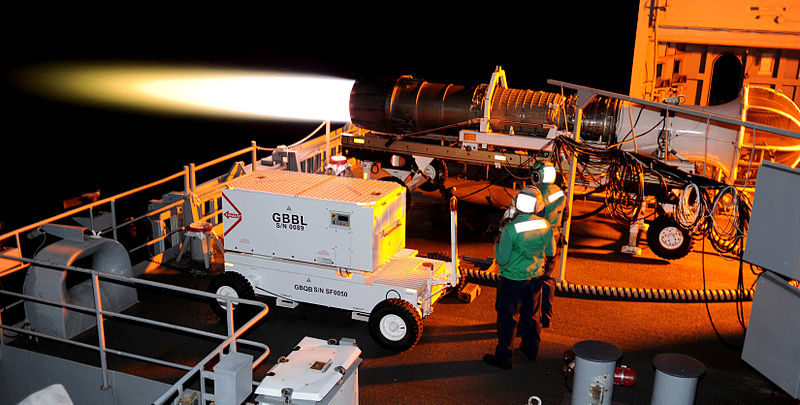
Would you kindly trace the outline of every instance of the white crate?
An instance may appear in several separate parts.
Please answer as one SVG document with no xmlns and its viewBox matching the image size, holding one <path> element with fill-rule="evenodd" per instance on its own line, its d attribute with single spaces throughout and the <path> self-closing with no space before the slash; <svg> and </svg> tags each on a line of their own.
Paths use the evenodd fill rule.
<svg viewBox="0 0 800 405">
<path fill-rule="evenodd" d="M 348 344 L 344 338 L 340 344 L 331 344 L 327 341 L 306 336 L 298 344 L 296 349 L 274 366 L 255 390 L 258 405 L 294 403 L 303 404 L 349 405 L 358 403 L 358 366 L 361 362 L 360 357 L 361 351 L 353 342 Z"/>
<path fill-rule="evenodd" d="M 320 264 L 361 271 L 374 271 L 405 246 L 406 204 L 405 188 L 392 182 L 278 170 L 261 170 L 234 180 L 223 192 L 223 230 L 225 250 Z"/>
<path fill-rule="evenodd" d="M 741 358 L 794 398 L 800 400 L 800 343 L 797 338 L 800 334 L 800 290 L 779 276 L 769 271 L 764 271 L 757 283 Z"/>
</svg>

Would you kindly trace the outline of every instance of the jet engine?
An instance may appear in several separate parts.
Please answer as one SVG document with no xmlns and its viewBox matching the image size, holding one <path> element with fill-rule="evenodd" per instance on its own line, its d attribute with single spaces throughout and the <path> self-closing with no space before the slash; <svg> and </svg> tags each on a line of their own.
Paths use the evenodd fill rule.
<svg viewBox="0 0 800 405">
<path fill-rule="evenodd" d="M 445 134 L 465 129 L 478 129 L 483 132 L 545 138 L 552 127 L 565 132 L 575 129 L 576 96 L 566 97 L 557 93 L 507 88 L 504 74 L 488 83 L 472 86 L 428 82 L 411 76 L 356 81 L 350 95 L 350 113 L 352 123 L 370 131 L 407 137 L 435 132 Z M 755 165 L 763 158 L 795 166 L 800 158 L 800 141 L 766 133 L 747 133 L 739 126 L 674 112 L 665 115 L 664 110 L 606 96 L 595 96 L 583 109 L 581 124 L 581 142 L 607 148 L 619 147 L 624 150 L 675 161 L 693 162 L 704 165 L 703 172 L 729 183 L 735 182 L 740 159 L 747 161 L 747 156 L 741 156 L 743 146 L 749 155 L 762 152 Z M 694 108 L 712 114 L 742 120 L 752 119 L 756 122 L 780 122 L 785 129 L 800 131 L 800 111 L 784 96 L 769 89 L 745 87 L 739 98 L 724 105 Z"/>
</svg>

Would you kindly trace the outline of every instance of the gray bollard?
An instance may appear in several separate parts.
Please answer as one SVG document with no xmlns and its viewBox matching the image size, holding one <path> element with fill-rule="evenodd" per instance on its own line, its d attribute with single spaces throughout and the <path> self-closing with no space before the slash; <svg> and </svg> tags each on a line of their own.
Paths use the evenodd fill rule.
<svg viewBox="0 0 800 405">
<path fill-rule="evenodd" d="M 613 344 L 600 341 L 589 340 L 576 343 L 572 348 L 575 355 L 575 363 L 571 405 L 610 405 L 613 392 L 616 364 L 622 354 L 621 350 Z"/>
<path fill-rule="evenodd" d="M 705 372 L 705 367 L 701 362 L 689 356 L 675 353 L 663 353 L 656 356 L 652 361 L 656 371 L 651 405 L 692 405 L 694 401 L 698 378 Z"/>
</svg>

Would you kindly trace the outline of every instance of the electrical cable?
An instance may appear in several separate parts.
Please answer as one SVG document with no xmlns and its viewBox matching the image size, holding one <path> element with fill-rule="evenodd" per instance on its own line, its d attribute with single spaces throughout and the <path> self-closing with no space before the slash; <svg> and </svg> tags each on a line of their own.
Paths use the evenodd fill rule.
<svg viewBox="0 0 800 405">
<path fill-rule="evenodd" d="M 607 208 L 607 203 L 604 202 L 604 203 L 597 208 L 587 213 L 586 213 L 579 215 L 574 215 L 570 217 L 574 220 L 579 220 L 583 219 L 588 218 L 597 214 Z"/>
<path fill-rule="evenodd" d="M 656 200 L 661 203 L 677 200 L 677 208 L 674 215 L 680 227 L 688 231 L 693 239 L 708 238 L 717 253 L 740 256 L 742 244 L 737 242 L 745 237 L 751 208 L 749 200 L 746 195 L 735 187 L 708 178 L 687 173 L 668 165 L 654 157 L 642 155 L 616 149 L 603 149 L 576 142 L 568 137 L 560 136 L 553 142 L 556 161 L 563 178 L 566 172 L 561 162 L 572 159 L 577 163 L 575 168 L 576 178 L 584 182 L 598 184 L 606 187 L 605 205 L 610 217 L 626 226 L 639 218 L 645 201 L 645 175 L 659 182 L 663 196 Z M 683 188 L 683 192 L 677 198 L 671 190 Z M 591 173 L 608 173 L 602 178 Z"/>
<path fill-rule="evenodd" d="M 658 122 L 652 127 L 646 131 L 638 135 L 637 135 L 630 139 L 626 137 L 632 133 L 630 132 L 624 137 L 622 141 L 619 142 L 606 147 L 606 149 L 614 149 L 621 145 L 629 142 L 634 141 L 639 138 L 649 134 L 654 130 L 660 125 L 664 124 L 664 119 Z"/>
<path fill-rule="evenodd" d="M 741 326 L 744 334 L 747 330 L 747 329 L 744 311 L 744 306 L 742 300 L 737 300 L 736 304 L 737 314 L 737 318 Z M 743 270 L 743 250 L 744 250 L 741 246 L 739 250 L 741 253 L 739 259 L 738 275 L 737 284 L 737 291 L 744 291 Z M 740 238 L 738 243 L 743 244 L 743 240 L 744 239 Z"/>
<path fill-rule="evenodd" d="M 701 220 L 705 218 L 706 212 L 706 207 L 698 186 L 694 183 L 689 183 L 681 194 L 676 210 L 676 219 L 682 227 L 694 233 Z"/>
<path fill-rule="evenodd" d="M 718 340 L 725 346 L 733 350 L 740 350 L 743 348 L 741 346 L 732 344 L 722 337 L 713 320 L 708 303 L 709 302 L 705 302 L 705 307 L 708 318 L 711 324 L 713 330 Z M 703 286 L 704 290 L 706 287 L 705 256 L 705 238 L 703 244 L 701 255 L 701 263 Z"/>
</svg>

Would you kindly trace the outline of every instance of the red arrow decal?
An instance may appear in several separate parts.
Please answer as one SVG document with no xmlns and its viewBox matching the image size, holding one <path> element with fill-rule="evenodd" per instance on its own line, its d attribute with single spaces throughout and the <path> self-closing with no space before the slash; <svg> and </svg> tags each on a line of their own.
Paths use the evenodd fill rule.
<svg viewBox="0 0 800 405">
<path fill-rule="evenodd" d="M 222 197 L 228 202 L 233 209 L 234 209 L 235 213 L 227 211 L 223 214 L 224 217 L 229 218 L 237 218 L 236 222 L 233 223 L 229 228 L 225 229 L 223 233 L 223 237 L 225 236 L 235 227 L 242 221 L 242 213 L 238 209 L 226 195 L 222 192 Z"/>
</svg>

